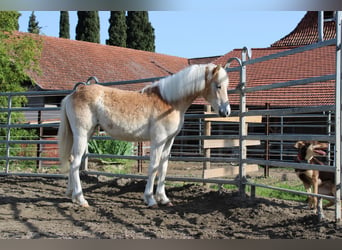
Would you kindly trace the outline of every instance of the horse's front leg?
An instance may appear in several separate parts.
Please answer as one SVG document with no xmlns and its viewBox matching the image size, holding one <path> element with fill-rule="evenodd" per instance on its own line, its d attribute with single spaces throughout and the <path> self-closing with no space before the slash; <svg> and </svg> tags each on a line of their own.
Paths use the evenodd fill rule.
<svg viewBox="0 0 342 250">
<path fill-rule="evenodd" d="M 165 145 L 161 158 L 158 171 L 158 183 L 156 191 L 156 201 L 164 205 L 171 206 L 172 206 L 172 204 L 168 197 L 166 196 L 165 187 L 165 180 L 167 172 L 169 155 L 173 144 L 174 138 L 171 138 Z"/>
<path fill-rule="evenodd" d="M 157 207 L 157 203 L 153 195 L 153 190 L 154 182 L 157 172 L 158 167 L 160 162 L 162 151 L 164 145 L 156 147 L 155 146 L 151 146 L 150 160 L 150 164 L 148 170 L 148 178 L 144 193 L 144 200 L 148 207 Z"/>
</svg>

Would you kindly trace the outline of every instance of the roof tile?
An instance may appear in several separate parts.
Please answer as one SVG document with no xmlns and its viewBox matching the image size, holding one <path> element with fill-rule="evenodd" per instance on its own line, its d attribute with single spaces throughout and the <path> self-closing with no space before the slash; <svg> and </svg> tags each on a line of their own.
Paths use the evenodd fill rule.
<svg viewBox="0 0 342 250">
<path fill-rule="evenodd" d="M 177 72 L 188 65 L 188 59 L 156 53 L 137 50 L 113 46 L 108 46 L 94 43 L 44 36 L 40 36 L 43 43 L 42 56 L 40 60 L 40 66 L 43 73 L 39 75 L 34 73 L 29 74 L 42 90 L 67 90 L 72 89 L 75 83 L 86 80 L 91 76 L 96 76 L 100 82 L 109 82 L 127 80 L 131 80 L 165 76 Z M 133 86 L 122 86 L 122 88 L 136 88 Z"/>
<path fill-rule="evenodd" d="M 247 66 L 247 87 L 252 87 L 271 84 L 279 82 L 284 82 L 335 73 L 335 46 L 328 46 L 316 49 L 288 56 L 250 65 Z M 297 106 L 320 105 L 327 105 L 334 104 L 335 100 L 335 81 L 320 83 L 315 83 L 304 85 L 257 92 L 247 94 L 247 105 L 264 106 L 266 102 L 274 106 Z M 263 49 L 252 49 L 253 58 L 257 58 L 287 50 L 289 48 L 267 48 Z M 241 57 L 242 49 L 235 49 L 212 63 L 225 65 L 229 58 L 236 57 Z M 235 89 L 239 83 L 240 79 L 239 72 L 231 72 L 229 75 L 230 82 L 229 89 Z M 229 97 L 232 104 L 238 105 L 239 101 L 237 94 Z M 232 67 L 239 65 L 234 63 Z"/>
<path fill-rule="evenodd" d="M 308 11 L 293 31 L 284 37 L 272 44 L 271 47 L 283 47 L 300 46 L 307 45 L 318 42 L 318 11 Z M 326 40 L 333 39 L 336 35 L 335 21 L 325 21 L 324 24 L 324 39 Z"/>
<path fill-rule="evenodd" d="M 100 82 L 108 82 L 165 76 L 174 73 L 195 62 L 199 63 L 211 61 L 216 64 L 225 65 L 228 59 L 232 57 L 241 57 L 241 49 L 236 49 L 219 58 L 215 57 L 210 58 L 190 59 L 143 51 L 79 41 L 44 36 L 40 36 L 43 41 L 42 57 L 40 63 L 43 75 L 31 74 L 32 79 L 44 90 L 71 90 L 76 82 L 84 81 L 91 76 L 96 76 Z M 335 46 L 329 46 L 247 66 L 247 87 L 252 87 L 280 82 L 284 82 L 311 77 L 331 74 L 335 74 Z M 322 82 L 298 86 L 251 93 L 247 93 L 247 105 L 252 106 L 264 106 L 266 102 L 274 106 L 300 106 L 334 104 L 335 98 L 335 81 Z M 253 49 L 253 59 L 287 50 L 296 47 L 317 42 L 317 13 L 309 11 L 291 33 L 278 41 L 272 44 L 270 48 Z M 333 21 L 325 22 L 324 29 L 325 39 L 335 38 L 335 25 Z M 229 76 L 230 80 L 230 89 L 235 89 L 239 82 L 239 72 L 230 72 Z M 120 85 L 119 88 L 133 90 L 141 89 L 145 84 L 135 84 L 131 85 Z M 237 94 L 229 96 L 231 103 L 238 105 L 240 100 Z M 194 103 L 204 103 L 203 99 L 197 99 Z M 238 66 L 235 61 L 231 67 Z"/>
</svg>

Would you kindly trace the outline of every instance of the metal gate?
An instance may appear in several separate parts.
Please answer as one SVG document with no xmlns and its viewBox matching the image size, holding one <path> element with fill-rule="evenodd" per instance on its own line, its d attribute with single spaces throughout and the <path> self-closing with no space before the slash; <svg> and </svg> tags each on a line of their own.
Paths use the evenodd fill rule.
<svg viewBox="0 0 342 250">
<path fill-rule="evenodd" d="M 341 48 L 342 31 L 341 27 L 342 13 L 338 11 L 335 16 L 336 26 L 336 38 L 331 40 L 323 41 L 303 47 L 299 47 L 294 49 L 254 59 L 249 59 L 250 51 L 244 46 L 241 58 L 233 58 L 229 59 L 226 66 L 228 72 L 236 71 L 240 71 L 240 81 L 239 88 L 231 93 L 240 93 L 240 149 L 239 164 L 240 168 L 239 175 L 239 189 L 242 196 L 246 194 L 246 185 L 251 185 L 253 194 L 256 187 L 268 188 L 283 191 L 306 195 L 306 193 L 282 188 L 259 184 L 247 180 L 245 168 L 246 164 L 251 163 L 255 163 L 262 165 L 281 167 L 288 167 L 300 169 L 311 169 L 335 173 L 336 197 L 321 195 L 316 196 L 335 199 L 336 204 L 335 213 L 336 222 L 341 220 L 341 123 L 341 57 L 342 53 Z M 318 48 L 330 45 L 336 45 L 336 73 L 332 75 L 328 75 L 297 80 L 286 82 L 282 82 L 248 88 L 248 83 L 246 80 L 246 72 L 248 69 L 248 65 L 254 64 Z M 335 105 L 329 106 L 291 108 L 272 110 L 259 110 L 247 111 L 246 107 L 247 97 L 247 93 L 278 88 L 309 84 L 309 83 L 329 81 L 330 80 L 335 80 Z M 334 163 L 333 166 L 323 165 L 325 166 L 317 165 L 266 160 L 247 158 L 247 152 L 246 141 L 249 140 L 272 140 L 285 141 L 308 140 L 326 141 L 333 144 Z M 246 125 L 246 117 L 256 115 L 274 115 L 299 114 L 313 112 L 322 112 L 325 111 L 335 113 L 335 134 L 319 135 L 249 135 L 247 134 Z M 228 68 L 233 61 L 237 61 L 240 66 L 235 68 Z"/>
<path fill-rule="evenodd" d="M 190 140 L 223 139 L 239 139 L 239 152 L 237 157 L 220 156 L 210 157 L 205 155 L 193 157 L 171 157 L 170 161 L 203 162 L 219 162 L 224 163 L 237 162 L 239 166 L 239 179 L 228 179 L 220 178 L 210 179 L 190 177 L 166 177 L 170 181 L 183 181 L 207 183 L 232 184 L 237 185 L 242 196 L 246 196 L 246 186 L 252 186 L 252 194 L 256 187 L 268 188 L 305 195 L 308 193 L 259 184 L 249 181 L 246 177 L 246 164 L 255 164 L 280 167 L 288 167 L 300 169 L 309 169 L 322 170 L 335 173 L 336 197 L 316 195 L 325 198 L 333 198 L 336 202 L 336 221 L 340 221 L 341 217 L 341 125 L 341 21 L 342 12 L 336 12 L 336 39 L 329 40 L 267 56 L 254 59 L 248 59 L 248 49 L 244 47 L 241 58 L 233 58 L 228 61 L 226 67 L 227 72 L 239 71 L 241 76 L 239 87 L 228 94 L 240 94 L 240 110 L 234 114 L 239 116 L 239 132 L 235 135 L 179 135 L 177 139 Z M 12 98 L 19 96 L 64 96 L 72 91 L 50 91 L 38 92 L 34 91 L 22 93 L 0 93 L 0 96 L 7 97 L 8 103 L 7 107 L 1 107 L 0 112 L 8 114 L 6 123 L 0 124 L 0 128 L 6 131 L 5 138 L 0 138 L 0 144 L 4 151 L 4 155 L 0 155 L 0 162 L 5 164 L 0 174 L 5 175 L 12 174 L 42 176 L 65 178 L 65 175 L 56 174 L 18 173 L 9 170 L 10 162 L 14 160 L 23 161 L 58 161 L 58 157 L 46 157 L 41 154 L 41 145 L 45 144 L 53 145 L 57 144 L 56 138 L 45 139 L 40 138 L 26 139 L 19 139 L 11 137 L 11 130 L 19 128 L 29 129 L 58 128 L 59 122 L 43 123 L 38 119 L 36 124 L 18 123 L 11 123 L 12 115 L 18 112 L 27 112 L 31 111 L 40 113 L 46 111 L 59 112 L 59 106 L 49 107 L 12 107 Z M 332 75 L 321 76 L 287 82 L 281 82 L 250 88 L 246 79 L 246 73 L 249 65 L 322 47 L 336 45 L 336 73 Z M 248 111 L 246 106 L 247 98 L 247 93 L 285 87 L 308 84 L 328 80 L 334 80 L 336 85 L 336 101 L 335 105 L 278 109 L 276 110 L 268 109 L 252 110 Z M 333 149 L 331 153 L 334 159 L 333 166 L 326 166 L 270 160 L 265 160 L 247 157 L 247 140 L 258 140 L 263 141 L 272 140 L 281 142 L 288 141 L 295 141 L 299 139 L 326 141 L 331 143 Z M 302 114 L 311 112 L 327 112 L 335 114 L 335 133 L 330 133 L 326 135 L 314 135 L 302 134 L 291 135 L 287 134 L 271 135 L 262 135 L 248 134 L 246 129 L 247 119 L 250 116 L 284 115 Z M 11 156 L 10 151 L 12 145 L 36 145 L 35 152 L 28 156 Z M 120 158 L 138 160 L 148 160 L 148 156 L 128 156 L 88 154 L 85 158 Z M 147 179 L 147 176 L 140 174 L 112 174 L 104 172 L 87 171 L 89 174 L 106 175 L 116 177 Z M 186 114 L 185 119 L 202 119 L 215 117 L 213 115 L 193 114 Z M 151 82 L 158 78 L 103 84 L 106 85 Z M 235 68 L 229 68 L 231 61 L 237 61 L 240 66 Z"/>
</svg>

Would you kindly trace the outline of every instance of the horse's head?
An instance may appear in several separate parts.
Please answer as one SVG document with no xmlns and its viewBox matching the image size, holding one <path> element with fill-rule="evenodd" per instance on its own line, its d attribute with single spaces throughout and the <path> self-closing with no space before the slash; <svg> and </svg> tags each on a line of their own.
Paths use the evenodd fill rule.
<svg viewBox="0 0 342 250">
<path fill-rule="evenodd" d="M 211 105 L 213 108 L 220 116 L 225 117 L 230 115 L 231 110 L 228 98 L 227 90 L 229 81 L 228 76 L 226 70 L 219 65 L 218 66 L 214 65 L 210 65 L 206 67 L 205 77 L 206 87 L 203 96 Z"/>
</svg>

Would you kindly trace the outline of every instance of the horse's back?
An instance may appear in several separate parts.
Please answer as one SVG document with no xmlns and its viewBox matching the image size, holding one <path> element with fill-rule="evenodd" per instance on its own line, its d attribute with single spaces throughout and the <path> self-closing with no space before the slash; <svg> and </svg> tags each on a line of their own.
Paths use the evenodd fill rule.
<svg viewBox="0 0 342 250">
<path fill-rule="evenodd" d="M 158 91 L 150 90 L 143 93 L 139 92 L 122 90 L 115 88 L 98 85 L 91 85 L 87 86 L 80 86 L 70 97 L 71 106 L 73 114 L 69 116 L 74 116 L 75 126 L 79 127 L 88 131 L 95 128 L 98 125 L 114 138 L 122 140 L 133 141 L 151 140 L 162 126 L 162 135 L 165 130 L 174 132 L 178 130 L 180 119 L 179 112 L 174 110 L 172 106 L 168 104 L 160 98 Z"/>
<path fill-rule="evenodd" d="M 73 105 L 77 106 L 84 106 L 85 104 L 89 104 L 96 101 L 97 100 L 102 97 L 104 90 L 105 92 L 105 87 L 100 85 L 96 85 L 92 84 L 93 85 L 80 85 L 70 96 L 73 102 Z"/>
</svg>

